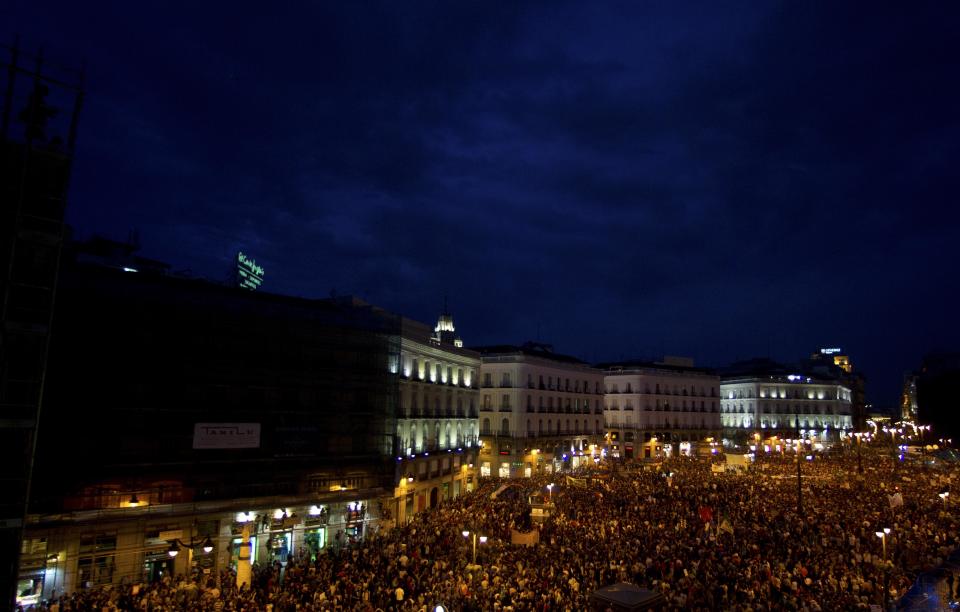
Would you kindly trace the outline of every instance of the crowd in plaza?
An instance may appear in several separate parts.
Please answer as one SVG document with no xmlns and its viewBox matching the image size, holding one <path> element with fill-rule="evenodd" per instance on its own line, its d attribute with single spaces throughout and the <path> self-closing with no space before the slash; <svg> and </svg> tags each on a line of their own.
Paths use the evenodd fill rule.
<svg viewBox="0 0 960 612">
<path fill-rule="evenodd" d="M 792 456 L 763 457 L 743 475 L 712 470 L 717 460 L 674 458 L 657 464 L 607 465 L 566 475 L 541 475 L 518 480 L 492 498 L 505 481 L 483 480 L 475 491 L 418 514 L 408 525 L 372 533 L 355 545 L 255 569 L 252 584 L 235 588 L 233 575 L 226 571 L 216 581 L 210 575 L 70 594 L 43 610 L 139 610 L 151 612 L 182 610 L 433 612 L 438 604 L 454 611 L 589 610 L 591 592 L 602 586 L 624 581 L 664 594 L 666 609 L 751 611 L 778 610 L 854 610 L 891 604 L 905 593 L 920 571 L 938 566 L 958 545 L 957 512 L 939 494 L 948 486 L 954 467 L 905 465 L 885 454 L 865 455 L 865 472 L 859 476 L 857 457 L 848 453 L 802 461 L 802 506 L 798 506 L 797 469 Z M 538 526 L 531 523 L 528 495 L 545 493 L 547 483 L 556 483 L 548 495 L 554 512 Z M 528 546 L 511 544 L 511 533 L 539 528 L 539 542 Z M 472 541 L 463 531 L 486 535 L 487 543 L 478 545 L 474 566 Z"/>
</svg>

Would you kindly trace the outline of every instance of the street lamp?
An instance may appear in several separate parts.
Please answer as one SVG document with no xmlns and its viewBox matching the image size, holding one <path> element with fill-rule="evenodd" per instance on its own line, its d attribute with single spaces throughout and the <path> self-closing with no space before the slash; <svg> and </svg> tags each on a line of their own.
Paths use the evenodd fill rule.
<svg viewBox="0 0 960 612">
<path fill-rule="evenodd" d="M 861 454 L 862 438 L 863 434 L 861 432 L 857 432 L 853 435 L 857 438 L 857 449 L 858 469 L 858 473 L 862 475 L 863 473 L 862 458 Z"/>
<path fill-rule="evenodd" d="M 803 516 L 802 501 L 802 485 L 801 462 L 802 443 L 803 443 L 799 429 L 798 428 L 797 435 L 796 460 L 797 474 L 797 509 L 798 515 Z M 799 428 L 799 419 L 797 416 L 796 427 Z"/>
<path fill-rule="evenodd" d="M 882 542 L 883 560 L 884 582 L 884 608 L 887 608 L 889 592 L 888 582 L 889 580 L 889 568 L 886 561 L 886 536 L 891 532 L 890 528 L 883 528 L 883 530 L 875 532 L 876 536 L 880 538 Z"/>
<path fill-rule="evenodd" d="M 167 552 L 171 558 L 176 557 L 180 551 L 180 548 L 193 549 L 198 546 L 202 547 L 204 554 L 209 554 L 213 549 L 213 545 L 209 535 L 200 540 L 196 541 L 192 540 L 189 544 L 183 542 L 179 539 L 170 540 L 170 546 Z"/>
<path fill-rule="evenodd" d="M 949 491 L 944 491 L 938 494 L 938 496 L 942 499 L 944 506 L 945 511 L 947 507 L 947 500 L 949 496 Z"/>
<path fill-rule="evenodd" d="M 548 502 L 549 500 L 552 504 L 552 488 L 554 487 L 554 483 L 551 483 L 547 485 L 548 493 L 548 497 L 549 495 Z"/>
<path fill-rule="evenodd" d="M 886 536 L 891 532 L 890 528 L 883 528 L 883 530 L 875 532 L 876 536 L 881 539 L 882 543 L 883 560 L 886 561 Z"/>
<path fill-rule="evenodd" d="M 467 530 L 462 531 L 462 535 L 466 538 L 470 539 L 472 535 L 472 565 L 476 565 L 476 557 L 477 543 L 478 539 L 481 544 L 487 543 L 487 536 L 480 536 L 475 532 L 471 532 Z"/>
</svg>

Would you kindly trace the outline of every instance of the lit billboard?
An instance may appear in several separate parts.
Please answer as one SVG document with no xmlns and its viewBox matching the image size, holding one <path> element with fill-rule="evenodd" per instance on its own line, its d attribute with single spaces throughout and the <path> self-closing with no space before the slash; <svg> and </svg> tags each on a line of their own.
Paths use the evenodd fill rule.
<svg viewBox="0 0 960 612">
<path fill-rule="evenodd" d="M 247 256 L 242 252 L 238 252 L 237 257 L 237 282 L 239 287 L 244 289 L 255 290 L 259 288 L 263 280 L 264 275 L 264 271 L 263 267 L 258 265 L 255 261 Z"/>
</svg>

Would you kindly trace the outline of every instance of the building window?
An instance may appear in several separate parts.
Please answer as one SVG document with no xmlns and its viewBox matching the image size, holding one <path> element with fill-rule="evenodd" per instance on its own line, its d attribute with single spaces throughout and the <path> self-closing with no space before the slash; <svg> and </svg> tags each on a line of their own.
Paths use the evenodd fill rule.
<svg viewBox="0 0 960 612">
<path fill-rule="evenodd" d="M 103 533 L 94 535 L 86 535 L 81 537 L 79 552 L 78 566 L 79 584 L 83 588 L 112 583 L 115 566 L 115 556 L 117 537 L 115 533 Z"/>
</svg>

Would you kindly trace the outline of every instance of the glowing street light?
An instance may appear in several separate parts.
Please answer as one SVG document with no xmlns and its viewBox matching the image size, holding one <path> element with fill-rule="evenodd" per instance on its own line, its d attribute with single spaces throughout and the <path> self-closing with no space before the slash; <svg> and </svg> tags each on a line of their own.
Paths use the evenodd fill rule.
<svg viewBox="0 0 960 612">
<path fill-rule="evenodd" d="M 552 501 L 552 488 L 554 487 L 554 483 L 551 483 L 547 485 L 549 500 L 551 503 Z"/>
<path fill-rule="evenodd" d="M 938 494 L 938 495 L 942 500 L 944 505 L 944 509 L 948 508 L 947 507 L 947 500 L 949 496 L 949 491 L 944 491 Z"/>
<path fill-rule="evenodd" d="M 487 543 L 487 536 L 478 536 L 477 532 L 472 532 L 465 530 L 461 532 L 463 536 L 468 539 L 472 537 L 472 565 L 476 565 L 476 557 L 477 543 L 478 539 L 481 544 Z"/>
<path fill-rule="evenodd" d="M 881 539 L 882 543 L 883 560 L 886 561 L 886 536 L 891 532 L 890 528 L 883 528 L 883 530 L 875 532 L 876 536 Z"/>
</svg>

